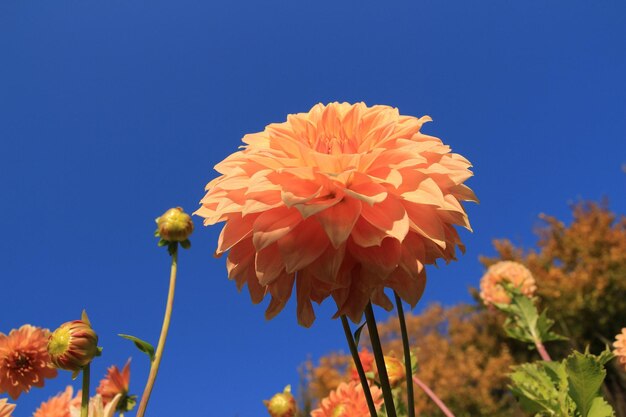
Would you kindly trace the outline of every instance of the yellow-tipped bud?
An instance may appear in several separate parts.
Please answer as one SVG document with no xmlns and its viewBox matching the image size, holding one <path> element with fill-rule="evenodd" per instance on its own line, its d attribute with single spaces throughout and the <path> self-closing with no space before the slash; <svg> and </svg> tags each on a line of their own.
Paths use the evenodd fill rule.
<svg viewBox="0 0 626 417">
<path fill-rule="evenodd" d="M 388 375 L 389 381 L 392 386 L 396 385 L 404 380 L 406 376 L 405 367 L 404 363 L 398 359 L 394 357 L 388 356 L 384 356 L 385 366 Z"/>
<path fill-rule="evenodd" d="M 271 417 L 295 417 L 297 410 L 297 408 L 295 399 L 291 393 L 291 389 L 290 385 L 287 385 L 282 393 L 277 393 L 269 400 L 265 400 L 264 403 L 268 410 Z"/>
<path fill-rule="evenodd" d="M 87 315 L 83 315 L 83 320 L 76 320 L 64 323 L 52 333 L 49 339 L 47 348 L 52 364 L 58 368 L 77 372 L 90 363 L 95 356 L 99 355 L 100 351 L 97 345 L 98 341 L 98 337 L 92 328 L 86 316 Z"/>
<path fill-rule="evenodd" d="M 181 207 L 176 207 L 168 210 L 156 220 L 158 227 L 158 233 L 162 240 L 173 242 L 182 242 L 187 240 L 193 231 L 194 226 L 190 216 L 184 212 Z"/>
</svg>

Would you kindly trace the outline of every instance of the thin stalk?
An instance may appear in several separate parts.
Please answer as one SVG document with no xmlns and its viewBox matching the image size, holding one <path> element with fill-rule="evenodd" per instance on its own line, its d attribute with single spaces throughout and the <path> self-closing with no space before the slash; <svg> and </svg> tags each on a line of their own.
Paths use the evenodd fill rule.
<svg viewBox="0 0 626 417">
<path fill-rule="evenodd" d="M 539 354 L 543 360 L 547 362 L 551 362 L 552 360 L 548 353 L 543 344 L 540 340 L 535 340 L 535 345 Z"/>
<path fill-rule="evenodd" d="M 446 417 L 455 417 L 454 415 L 447 407 L 443 402 L 427 385 L 416 376 L 414 375 L 412 379 L 429 397 L 440 409 Z"/>
<path fill-rule="evenodd" d="M 409 341 L 405 318 L 401 299 L 398 294 L 394 291 L 395 300 L 399 319 L 403 346 L 405 367 L 405 371 L 407 386 L 407 399 L 408 417 L 415 417 L 414 394 L 413 380 L 408 376 L 412 375 L 412 368 Z"/>
<path fill-rule="evenodd" d="M 371 392 L 368 381 L 363 368 L 358 352 L 357 347 L 348 322 L 344 314 L 341 319 L 345 335 L 358 373 L 371 417 L 377 417 L 376 409 Z"/>
<path fill-rule="evenodd" d="M 379 376 L 385 404 L 385 408 L 387 413 L 387 417 L 397 417 L 391 389 L 385 365 L 383 352 L 378 332 L 371 302 L 366 305 L 365 314 L 366 320 L 371 342 Z"/>
<path fill-rule="evenodd" d="M 156 350 L 154 359 L 152 362 L 148 379 L 143 392 L 136 417 L 143 417 L 145 413 L 150 396 L 156 379 L 162 356 L 167 336 L 172 314 L 177 272 L 177 247 L 175 247 L 171 253 L 172 259 L 170 277 L 170 283 L 164 319 L 158 344 Z"/>
<path fill-rule="evenodd" d="M 90 364 L 87 364 L 82 370 L 83 376 L 82 387 L 81 410 L 81 417 L 88 417 L 89 403 L 90 376 Z"/>
</svg>

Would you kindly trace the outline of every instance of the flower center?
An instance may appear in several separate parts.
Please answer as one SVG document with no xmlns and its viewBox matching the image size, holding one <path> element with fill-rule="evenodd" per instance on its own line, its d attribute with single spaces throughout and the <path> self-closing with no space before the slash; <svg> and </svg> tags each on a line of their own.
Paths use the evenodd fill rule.
<svg viewBox="0 0 626 417">
<path fill-rule="evenodd" d="M 23 375 L 24 374 L 30 371 L 32 371 L 31 360 L 30 356 L 23 352 L 14 352 L 10 362 L 9 360 L 8 367 L 14 371 L 19 373 Z"/>
<path fill-rule="evenodd" d="M 340 135 L 333 137 L 319 137 L 316 142 L 317 142 L 314 148 L 317 152 L 323 153 L 331 155 L 352 154 L 357 152 L 357 148 L 354 140 L 347 138 L 342 135 Z"/>
<path fill-rule="evenodd" d="M 64 353 L 69 347 L 71 337 L 69 328 L 62 326 L 53 332 L 49 340 L 48 345 L 48 352 L 52 355 L 60 355 Z"/>
<path fill-rule="evenodd" d="M 333 408 L 331 415 L 331 417 L 347 417 L 346 414 L 347 408 L 345 404 L 339 404 Z"/>
</svg>

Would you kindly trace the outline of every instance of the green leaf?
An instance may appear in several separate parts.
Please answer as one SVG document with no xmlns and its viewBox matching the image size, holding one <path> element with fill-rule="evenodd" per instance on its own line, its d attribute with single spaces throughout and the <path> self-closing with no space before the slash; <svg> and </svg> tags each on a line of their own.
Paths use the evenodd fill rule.
<svg viewBox="0 0 626 417">
<path fill-rule="evenodd" d="M 510 376 L 513 383 L 510 388 L 513 393 L 519 400 L 522 408 L 531 413 L 546 413 L 554 415 L 558 415 L 560 407 L 559 400 L 560 394 L 553 378 L 547 373 L 545 368 L 539 364 L 524 364 L 514 368 L 515 370 Z"/>
<path fill-rule="evenodd" d="M 569 385 L 569 395 L 576 404 L 578 410 L 582 417 L 588 417 L 589 412 L 594 401 L 598 398 L 599 391 L 605 377 L 606 373 L 601 362 L 594 355 L 588 354 L 582 354 L 576 351 L 564 361 Z"/>
<path fill-rule="evenodd" d="M 118 334 L 118 336 L 132 341 L 139 350 L 145 353 L 149 356 L 151 362 L 154 361 L 155 354 L 155 350 L 153 346 L 149 343 L 145 341 L 134 336 L 123 334 Z"/>
<path fill-rule="evenodd" d="M 181 247 L 184 249 L 189 249 L 191 247 L 191 243 L 189 239 L 187 239 L 185 240 L 180 242 Z"/>
<path fill-rule="evenodd" d="M 507 335 L 512 338 L 526 343 L 533 344 L 537 341 L 543 342 L 561 340 L 567 339 L 551 331 L 554 321 L 548 318 L 546 311 L 539 313 L 532 299 L 528 298 L 517 289 L 511 285 L 504 284 L 504 287 L 511 300 L 510 304 L 495 304 L 496 307 L 507 314 L 507 318 L 504 324 L 504 329 Z"/>
<path fill-rule="evenodd" d="M 362 331 L 366 324 L 365 322 L 359 326 L 354 333 L 355 345 L 358 347 L 359 342 Z"/>
<path fill-rule="evenodd" d="M 596 397 L 592 402 L 591 407 L 588 412 L 587 417 L 614 417 L 615 415 L 613 408 L 601 397 Z"/>
<path fill-rule="evenodd" d="M 161 247 L 168 245 L 169 243 L 168 241 L 161 239 L 158 242 L 158 246 Z"/>
</svg>

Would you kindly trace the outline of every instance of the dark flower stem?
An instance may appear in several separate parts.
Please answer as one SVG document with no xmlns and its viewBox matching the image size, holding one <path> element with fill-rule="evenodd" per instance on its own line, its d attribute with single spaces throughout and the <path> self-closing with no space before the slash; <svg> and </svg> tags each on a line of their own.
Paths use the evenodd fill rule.
<svg viewBox="0 0 626 417">
<path fill-rule="evenodd" d="M 170 252 L 172 259 L 170 277 L 170 283 L 165 314 L 160 335 L 153 362 L 152 360 L 149 376 L 141 399 L 136 417 L 143 417 L 145 413 L 147 406 L 158 372 L 168 332 L 172 314 L 177 272 L 177 241 L 174 246 L 170 247 Z"/>
<path fill-rule="evenodd" d="M 407 399 L 408 417 L 415 417 L 414 392 L 413 381 L 411 377 L 412 373 L 412 368 L 409 341 L 405 318 L 401 299 L 395 291 L 394 292 L 395 300 L 399 319 L 404 353 L 405 371 L 407 386 Z"/>
<path fill-rule="evenodd" d="M 374 314 L 371 302 L 369 302 L 366 307 L 365 312 L 366 321 L 368 329 L 379 376 L 385 404 L 385 408 L 387 413 L 387 417 L 397 417 L 392 393 L 384 360 L 384 356 L 377 328 Z"/>
<path fill-rule="evenodd" d="M 89 403 L 90 376 L 90 364 L 88 364 L 82 369 L 83 377 L 82 386 L 81 409 L 81 417 L 88 417 Z"/>
<path fill-rule="evenodd" d="M 358 373 L 371 417 L 378 417 L 367 378 L 364 371 L 358 352 L 357 347 L 348 322 L 344 314 L 341 319 L 345 335 Z"/>
</svg>

